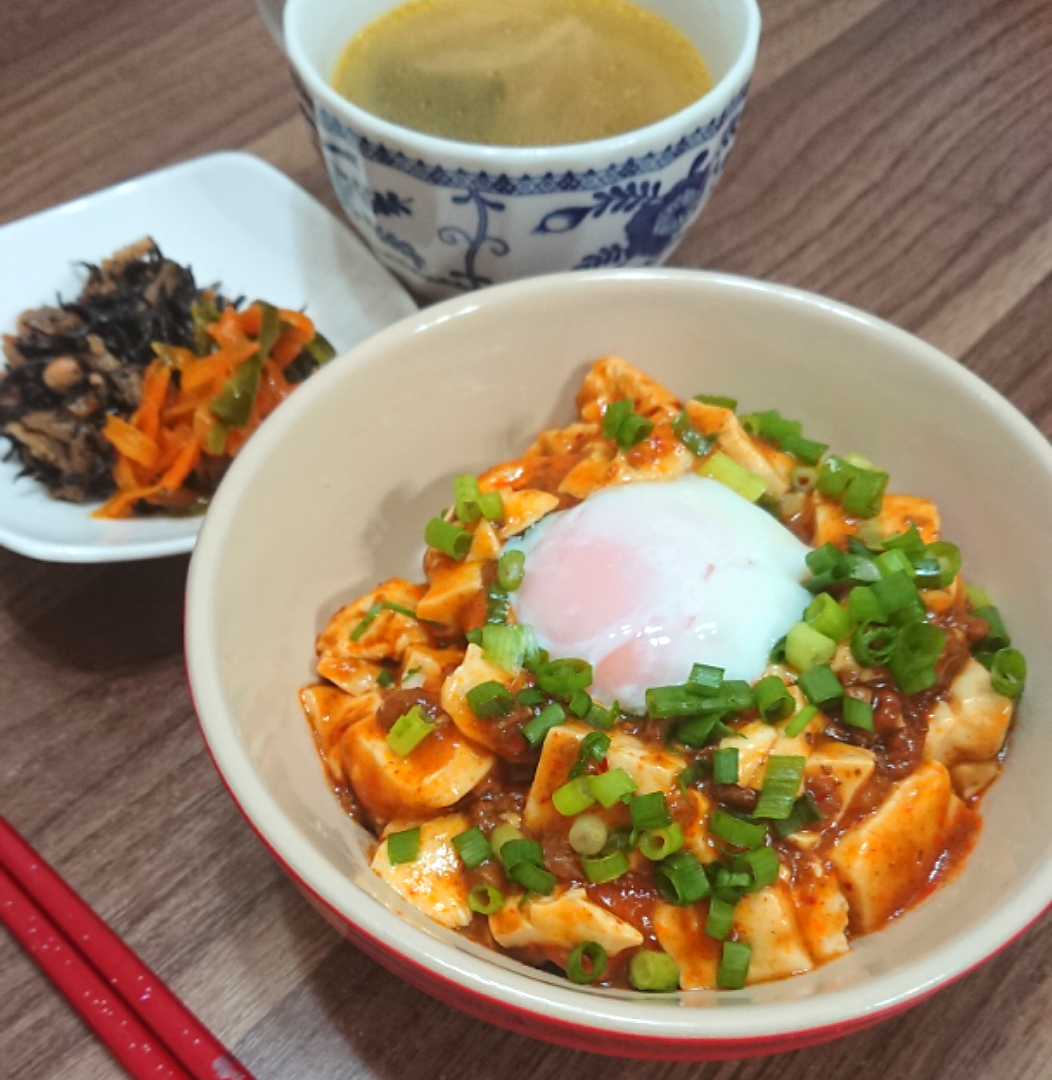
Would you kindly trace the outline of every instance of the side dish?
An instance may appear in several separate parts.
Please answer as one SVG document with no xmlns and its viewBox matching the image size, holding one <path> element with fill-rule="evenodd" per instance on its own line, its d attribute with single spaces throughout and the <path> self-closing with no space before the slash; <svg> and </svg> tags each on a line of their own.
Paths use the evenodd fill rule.
<svg viewBox="0 0 1052 1080">
<path fill-rule="evenodd" d="M 230 460 L 259 423 L 298 383 L 334 353 L 306 316 L 258 301 L 246 307 L 196 283 L 190 269 L 165 258 L 151 238 L 144 238 L 89 269 L 86 282 L 77 300 L 25 312 L 18 318 L 17 335 L 3 335 L 6 366 L 0 374 L 0 429 L 25 472 L 45 485 L 53 497 L 69 501 L 109 500 L 95 514 L 101 517 L 202 512 Z"/>
<path fill-rule="evenodd" d="M 301 699 L 330 782 L 349 812 L 378 836 L 371 867 L 395 892 L 438 923 L 532 965 L 553 965 L 575 983 L 653 991 L 739 987 L 807 972 L 846 953 L 853 938 L 882 928 L 959 869 L 979 834 L 981 795 L 996 778 L 1027 668 L 990 597 L 961 576 L 961 552 L 940 536 L 940 511 L 925 497 L 887 493 L 888 473 L 859 455 L 835 456 L 775 410 L 740 416 L 735 400 L 703 394 L 684 402 L 616 356 L 595 362 L 578 395 L 579 418 L 566 428 L 544 431 L 521 458 L 455 480 L 451 509 L 426 524 L 423 586 L 395 577 L 337 612 L 317 640 L 319 683 L 303 688 Z"/>
</svg>

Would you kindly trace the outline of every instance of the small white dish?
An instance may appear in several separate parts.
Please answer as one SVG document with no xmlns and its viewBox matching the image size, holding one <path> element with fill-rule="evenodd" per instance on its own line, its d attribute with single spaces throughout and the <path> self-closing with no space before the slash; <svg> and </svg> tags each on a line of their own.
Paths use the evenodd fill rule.
<svg viewBox="0 0 1052 1080">
<path fill-rule="evenodd" d="M 416 309 L 414 302 L 349 230 L 318 202 L 272 166 L 248 154 L 229 152 L 202 157 L 140 177 L 0 227 L 0 331 L 13 334 L 17 316 L 25 309 L 76 297 L 83 283 L 82 262 L 96 262 L 145 235 L 152 236 L 167 256 L 191 267 L 200 286 L 220 282 L 226 295 L 264 298 L 287 308 L 304 308 L 340 354 Z M 202 518 L 160 518 L 107 521 L 90 517 L 97 504 L 73 504 L 53 500 L 35 479 L 19 476 L 18 461 L 0 462 L 0 545 L 27 556 L 48 561 L 82 563 L 128 561 L 186 553 L 193 549 Z"/>
</svg>

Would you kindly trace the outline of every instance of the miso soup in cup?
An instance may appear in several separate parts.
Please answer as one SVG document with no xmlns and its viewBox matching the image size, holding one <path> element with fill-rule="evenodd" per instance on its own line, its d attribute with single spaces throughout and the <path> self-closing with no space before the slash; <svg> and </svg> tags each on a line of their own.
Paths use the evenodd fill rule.
<svg viewBox="0 0 1052 1080">
<path fill-rule="evenodd" d="M 364 1 L 353 6 L 334 0 L 289 0 L 285 16 L 286 41 L 337 197 L 380 260 L 422 295 L 438 297 L 509 279 L 568 269 L 660 264 L 668 257 L 709 196 L 733 144 L 755 58 L 760 22 L 755 0 L 532 0 L 515 5 L 517 27 L 497 23 L 494 0 Z M 575 61 L 558 76 L 558 47 L 567 46 Z M 494 46 L 503 36 L 514 38 L 503 63 Z M 469 9 L 481 20 L 471 29 L 455 21 Z M 392 59 L 399 38 L 417 51 Z M 358 53 L 375 52 L 373 67 Z"/>
</svg>

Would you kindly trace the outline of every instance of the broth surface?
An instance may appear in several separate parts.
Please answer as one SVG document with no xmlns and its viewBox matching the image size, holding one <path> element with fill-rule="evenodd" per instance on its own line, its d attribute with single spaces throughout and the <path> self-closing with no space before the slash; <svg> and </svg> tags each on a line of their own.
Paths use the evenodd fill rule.
<svg viewBox="0 0 1052 1080">
<path fill-rule="evenodd" d="M 515 146 L 555 145 L 600 139 L 643 127 L 679 111 L 712 88 L 712 81 L 700 53 L 672 23 L 627 0 L 415 0 L 380 17 L 352 39 L 337 64 L 332 85 L 341 95 L 374 115 L 416 130 L 460 141 Z"/>
</svg>

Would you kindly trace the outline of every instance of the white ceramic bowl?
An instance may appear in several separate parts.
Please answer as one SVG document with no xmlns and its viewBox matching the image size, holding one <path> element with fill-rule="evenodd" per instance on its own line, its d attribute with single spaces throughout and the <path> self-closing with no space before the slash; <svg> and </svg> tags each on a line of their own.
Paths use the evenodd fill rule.
<svg viewBox="0 0 1052 1080">
<path fill-rule="evenodd" d="M 711 91 L 670 118 L 616 137 L 558 147 L 514 148 L 470 144 L 422 134 L 378 118 L 340 97 L 328 84 L 345 44 L 364 26 L 403 0 L 289 0 L 284 16 L 285 44 L 339 201 L 383 263 L 421 293 L 435 298 L 510 279 L 569 269 L 657 264 L 668 257 L 711 193 L 733 144 L 755 59 L 761 19 L 755 0 L 638 0 L 679 26 L 705 58 L 715 83 Z"/>
<path fill-rule="evenodd" d="M 1047 826 L 1052 750 L 1042 716 L 1052 688 L 1052 639 L 1046 631 L 1052 584 L 1046 551 L 1052 528 L 1052 448 L 1022 416 L 975 376 L 930 346 L 880 320 L 822 298 L 775 285 L 700 272 L 646 270 L 556 276 L 522 282 L 445 302 L 383 331 L 310 380 L 258 433 L 234 463 L 207 517 L 190 570 L 186 643 L 192 689 L 205 738 L 233 797 L 277 859 L 352 940 L 411 982 L 481 1017 L 542 1038 L 622 1055 L 698 1058 L 783 1050 L 843 1034 L 905 1007 L 977 965 L 1028 926 L 1052 900 L 1052 833 Z M 617 351 L 684 397 L 699 391 L 736 395 L 747 410 L 777 407 L 841 451 L 857 451 L 891 469 L 892 489 L 931 496 L 943 511 L 945 534 L 961 545 L 969 578 L 991 590 L 1031 668 L 1003 777 L 983 801 L 984 831 L 962 875 L 887 929 L 857 941 L 849 955 L 804 976 L 730 993 L 694 992 L 656 998 L 577 987 L 476 947 L 416 914 L 373 876 L 364 858 L 367 836 L 345 816 L 328 789 L 295 693 L 313 677 L 313 638 L 335 608 L 393 573 L 420 580 L 423 525 L 448 496 L 452 477 L 518 454 L 541 427 L 570 420 L 574 393 L 590 360 Z"/>
</svg>

